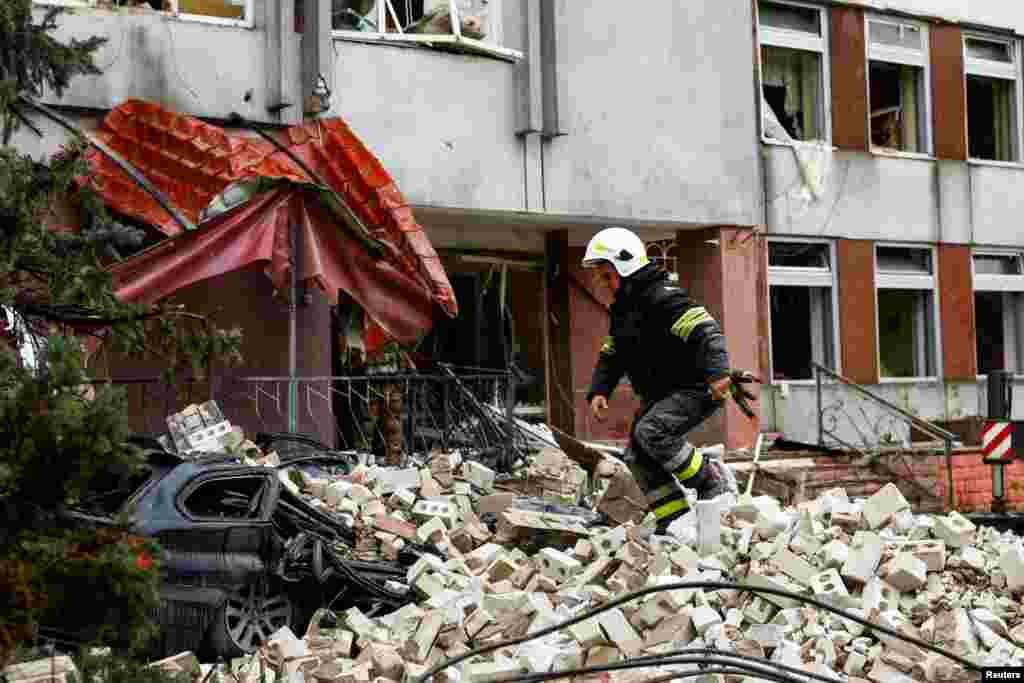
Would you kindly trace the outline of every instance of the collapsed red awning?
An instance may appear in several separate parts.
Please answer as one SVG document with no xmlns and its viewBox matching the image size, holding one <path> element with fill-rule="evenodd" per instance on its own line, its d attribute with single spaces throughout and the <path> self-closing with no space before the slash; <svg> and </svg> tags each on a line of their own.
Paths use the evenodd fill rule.
<svg viewBox="0 0 1024 683">
<path fill-rule="evenodd" d="M 287 230 L 293 220 L 300 226 L 302 250 L 298 278 L 314 280 L 334 303 L 339 289 L 351 295 L 394 339 L 409 343 L 430 329 L 433 303 L 451 317 L 457 314 L 457 302 L 440 260 L 392 179 L 377 160 L 339 118 L 326 119 L 283 130 L 282 142 L 340 196 L 387 252 L 382 260 L 375 260 L 310 185 L 316 181 L 266 140 L 229 134 L 215 126 L 140 100 L 129 100 L 106 116 L 96 136 L 128 161 L 196 223 L 211 200 L 236 180 L 258 177 L 288 181 L 184 235 L 170 216 L 117 166 L 92 148 L 85 155 L 92 172 L 87 180 L 113 209 L 157 227 L 171 239 L 112 268 L 118 295 L 127 300 L 153 302 L 195 282 L 263 261 L 268 274 L 279 288 L 287 285 Z"/>
</svg>

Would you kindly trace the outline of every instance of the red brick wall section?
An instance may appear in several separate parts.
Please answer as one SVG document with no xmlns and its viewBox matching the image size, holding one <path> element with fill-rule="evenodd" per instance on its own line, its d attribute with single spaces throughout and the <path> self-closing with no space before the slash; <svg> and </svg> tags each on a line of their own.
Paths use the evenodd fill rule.
<svg viewBox="0 0 1024 683">
<path fill-rule="evenodd" d="M 834 6 L 830 9 L 831 23 L 831 53 L 832 128 L 833 144 L 840 149 L 869 151 L 868 118 L 864 12 L 859 8 Z"/>
<path fill-rule="evenodd" d="M 948 380 L 974 381 L 977 374 L 976 333 L 970 247 L 965 245 L 939 244 L 939 289 L 944 378 Z"/>
<path fill-rule="evenodd" d="M 874 245 L 873 241 L 840 239 L 837 244 L 839 290 L 840 344 L 843 374 L 855 382 L 869 385 L 878 383 L 879 376 L 876 328 L 876 300 L 874 273 Z"/>
<path fill-rule="evenodd" d="M 934 102 L 933 110 L 935 146 L 935 156 L 942 159 L 967 160 L 966 84 L 965 86 L 961 27 L 951 24 L 933 24 L 929 31 L 932 85 Z"/>
<path fill-rule="evenodd" d="M 992 466 L 983 463 L 980 449 L 960 449 L 953 456 L 953 483 L 958 510 L 962 512 L 986 512 L 991 510 L 992 494 Z M 1004 467 L 1005 492 L 1008 511 L 1024 511 L 1024 463 L 1016 462 Z M 939 491 L 945 496 L 947 478 L 945 458 L 938 458 L 937 462 Z"/>
<path fill-rule="evenodd" d="M 620 384 L 611 397 L 607 419 L 603 423 L 594 419 L 585 398 L 602 341 L 608 333 L 608 316 L 605 307 L 588 294 L 591 290 L 588 271 L 581 266 L 585 248 L 572 248 L 569 254 L 570 276 L 570 308 L 573 321 L 571 345 L 573 360 L 576 435 L 583 439 L 624 441 L 628 438 L 633 418 L 639 407 L 639 402 L 633 394 L 628 383 Z"/>
</svg>

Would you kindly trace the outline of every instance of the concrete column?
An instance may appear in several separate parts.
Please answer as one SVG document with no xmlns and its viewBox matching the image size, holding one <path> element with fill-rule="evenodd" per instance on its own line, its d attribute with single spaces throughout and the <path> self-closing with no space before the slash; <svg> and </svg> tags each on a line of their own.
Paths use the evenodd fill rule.
<svg viewBox="0 0 1024 683">
<path fill-rule="evenodd" d="M 732 367 L 748 370 L 763 379 L 764 370 L 761 366 L 761 306 L 758 298 L 762 251 L 759 238 L 748 228 L 723 227 L 691 231 L 678 231 L 676 236 L 678 256 L 677 266 L 680 284 L 719 322 L 726 337 Z M 758 418 L 746 418 L 730 400 L 725 409 L 707 422 L 691 439 L 696 443 L 724 442 L 728 448 L 750 447 L 754 444 L 760 427 Z M 759 394 L 756 386 L 751 393 Z M 755 412 L 760 407 L 755 403 Z"/>
<path fill-rule="evenodd" d="M 573 367 L 571 350 L 570 279 L 568 231 L 564 229 L 547 232 L 545 236 L 545 261 L 544 300 L 545 394 L 548 423 L 570 434 L 575 433 Z"/>
</svg>

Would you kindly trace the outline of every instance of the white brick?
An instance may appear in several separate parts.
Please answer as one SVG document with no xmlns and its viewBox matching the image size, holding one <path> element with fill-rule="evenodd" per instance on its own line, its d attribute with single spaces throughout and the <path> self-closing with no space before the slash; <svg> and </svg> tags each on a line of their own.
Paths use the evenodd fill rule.
<svg viewBox="0 0 1024 683">
<path fill-rule="evenodd" d="M 481 607 L 479 607 L 471 613 L 465 622 L 464 627 L 467 634 L 470 638 L 475 637 L 478 632 L 494 621 L 494 617 L 487 611 Z"/>
<path fill-rule="evenodd" d="M 850 550 L 849 546 L 837 539 L 826 544 L 819 552 L 826 568 L 841 568 L 848 558 Z"/>
<path fill-rule="evenodd" d="M 441 519 L 449 529 L 457 525 L 459 518 L 456 506 L 452 503 L 447 502 L 434 499 L 435 500 L 420 500 L 415 503 L 412 510 L 413 515 L 425 521 L 434 518 Z"/>
<path fill-rule="evenodd" d="M 810 581 L 813 576 L 818 573 L 814 567 L 798 556 L 784 547 L 780 547 L 773 556 L 772 560 L 779 568 L 783 573 L 804 585 L 810 585 Z"/>
<path fill-rule="evenodd" d="M 605 637 L 596 618 L 592 617 L 583 621 L 568 627 L 573 636 L 584 649 L 606 642 Z"/>
<path fill-rule="evenodd" d="M 899 609 L 900 597 L 900 590 L 877 577 L 872 577 L 864 586 L 862 593 L 862 609 L 866 612 L 876 609 L 881 612 L 888 612 Z"/>
<path fill-rule="evenodd" d="M 1019 544 L 1008 549 L 1001 557 L 999 561 L 999 566 L 1005 575 L 1009 592 L 1016 592 L 1024 589 L 1024 552 Z"/>
<path fill-rule="evenodd" d="M 832 568 L 824 572 L 815 575 L 810 578 L 809 584 L 817 600 L 843 606 L 849 598 L 849 594 L 844 582 L 836 569 Z"/>
<path fill-rule="evenodd" d="M 954 510 L 944 517 L 936 517 L 933 532 L 937 538 L 944 541 L 950 547 L 959 548 L 974 543 L 976 526 Z"/>
<path fill-rule="evenodd" d="M 392 468 L 375 468 L 374 472 L 382 494 L 392 493 L 402 489 L 412 489 L 420 486 L 419 471 L 413 468 L 396 469 Z"/>
<path fill-rule="evenodd" d="M 330 505 L 335 506 L 339 504 L 341 500 L 347 498 L 352 488 L 352 484 L 348 481 L 340 480 L 329 483 L 324 490 L 323 500 Z"/>
<path fill-rule="evenodd" d="M 363 614 L 357 607 L 353 607 L 343 613 L 343 621 L 352 631 L 361 636 L 367 635 L 372 633 L 374 629 L 372 621 Z"/>
<path fill-rule="evenodd" d="M 466 564 L 475 572 L 481 571 L 492 563 L 503 549 L 500 545 L 493 543 L 486 543 L 465 556 Z"/>
<path fill-rule="evenodd" d="M 978 572 L 985 573 L 987 568 L 987 561 L 984 553 L 976 547 L 972 546 L 963 546 L 960 551 L 960 559 Z"/>
<path fill-rule="evenodd" d="M 697 523 L 698 545 L 698 551 L 702 557 L 716 553 L 721 547 L 721 503 L 716 500 L 696 501 L 695 508 Z"/>
<path fill-rule="evenodd" d="M 489 492 L 492 490 L 496 475 L 494 471 L 477 462 L 471 461 L 465 461 L 462 466 L 462 473 L 464 478 L 471 483 L 485 492 Z"/>
<path fill-rule="evenodd" d="M 444 612 L 440 610 L 429 612 L 422 620 L 414 638 L 415 646 L 415 660 L 421 663 L 425 661 L 435 641 L 440 630 L 443 626 L 445 622 L 445 617 Z"/>
<path fill-rule="evenodd" d="M 744 609 L 744 615 L 747 619 L 755 624 L 767 624 L 772 618 L 777 611 L 777 607 L 762 596 L 758 595 L 753 598 Z"/>
<path fill-rule="evenodd" d="M 438 535 L 443 535 L 447 530 L 445 524 L 438 518 L 429 518 L 426 522 L 417 528 L 416 533 L 417 540 L 421 543 L 425 544 L 429 542 L 432 536 L 435 543 L 438 539 Z"/>
<path fill-rule="evenodd" d="M 746 583 L 758 587 L 770 588 L 795 592 L 799 592 L 799 588 L 795 588 L 778 576 L 771 577 L 755 574 L 750 574 L 746 579 Z M 797 607 L 800 603 L 794 599 L 772 594 L 759 594 L 762 599 L 784 608 Z"/>
<path fill-rule="evenodd" d="M 479 663 L 469 664 L 467 668 L 467 675 L 468 683 L 479 683 L 482 681 L 493 681 L 500 680 L 504 677 L 508 677 L 525 672 L 521 663 L 511 660 L 506 659 L 502 661 L 496 659 L 495 661 Z"/>
<path fill-rule="evenodd" d="M 747 632 L 747 636 L 764 647 L 775 647 L 781 644 L 785 637 L 784 631 L 782 627 L 774 624 L 766 624 L 757 623 L 751 625 Z"/>
<path fill-rule="evenodd" d="M 891 481 L 868 499 L 862 511 L 864 518 L 870 529 L 877 529 L 889 523 L 896 513 L 911 507 L 900 491 Z"/>
<path fill-rule="evenodd" d="M 598 623 L 607 636 L 608 640 L 625 652 L 637 651 L 641 646 L 642 641 L 639 635 L 630 624 L 620 609 L 615 608 L 604 612 L 598 615 Z"/>
<path fill-rule="evenodd" d="M 724 623 L 722 617 L 715 609 L 708 607 L 697 607 L 688 612 L 694 627 L 702 637 L 712 625 Z"/>
<path fill-rule="evenodd" d="M 605 555 L 614 555 L 626 541 L 626 528 L 619 526 L 591 538 L 594 549 L 600 554 Z"/>
<path fill-rule="evenodd" d="M 879 536 L 871 532 L 858 532 L 854 537 L 853 544 L 848 557 L 842 568 L 841 574 L 843 578 L 864 585 L 870 578 L 874 576 L 882 556 L 883 548 L 883 542 Z"/>
<path fill-rule="evenodd" d="M 927 581 L 927 564 L 910 553 L 905 551 L 898 554 L 889 566 L 889 571 L 885 581 L 900 591 L 916 591 L 924 587 Z"/>
<path fill-rule="evenodd" d="M 582 570 L 582 565 L 579 561 L 563 552 L 550 548 L 544 548 L 538 554 L 541 572 L 545 575 L 559 583 L 565 582 Z"/>
<path fill-rule="evenodd" d="M 413 585 L 416 590 L 428 599 L 432 599 L 436 596 L 444 595 L 446 588 L 446 583 L 436 572 L 425 571 L 418 576 Z"/>
<path fill-rule="evenodd" d="M 411 491 L 407 489 L 399 489 L 394 492 L 391 498 L 392 503 L 396 506 L 405 509 L 411 509 L 414 505 L 416 501 L 416 495 Z"/>
</svg>

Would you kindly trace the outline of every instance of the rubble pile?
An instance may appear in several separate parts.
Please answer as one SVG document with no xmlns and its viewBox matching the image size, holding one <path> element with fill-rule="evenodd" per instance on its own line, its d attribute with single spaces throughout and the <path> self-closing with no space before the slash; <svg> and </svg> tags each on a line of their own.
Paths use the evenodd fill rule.
<svg viewBox="0 0 1024 683">
<path fill-rule="evenodd" d="M 744 495 L 692 502 L 691 510 L 660 536 L 636 499 L 636 484 L 622 480 L 629 471 L 610 458 L 593 469 L 594 481 L 559 449 L 543 449 L 510 477 L 453 453 L 435 453 L 407 468 L 360 465 L 343 474 L 279 466 L 282 485 L 353 529 L 354 558 L 394 560 L 407 545 L 430 548 L 405 573 L 409 604 L 388 614 L 370 616 L 357 609 L 317 612 L 302 639 L 285 627 L 254 655 L 229 663 L 238 683 L 389 683 L 411 683 L 434 668 L 443 683 L 480 683 L 522 674 L 605 666 L 638 658 L 706 650 L 772 662 L 832 680 L 887 683 L 975 680 L 965 666 L 1024 666 L 1024 546 L 1021 537 L 975 526 L 961 515 L 916 515 L 893 483 L 866 499 L 851 500 L 841 487 L 785 510 L 774 497 Z M 692 660 L 575 676 L 582 683 L 641 681 L 655 674 L 698 670 Z M 751 588 L 789 591 L 858 618 L 860 622 L 786 594 L 694 586 L 658 589 L 679 583 L 726 582 Z M 186 653 L 157 665 L 191 671 L 195 660 Z M 275 454 L 247 460 L 248 464 L 280 466 Z M 916 640 L 918 645 L 872 628 L 874 624 Z M 756 680 L 714 674 L 699 680 Z M 641 589 L 651 589 L 627 602 L 620 597 Z M 961 657 L 962 664 L 924 645 Z"/>
</svg>

